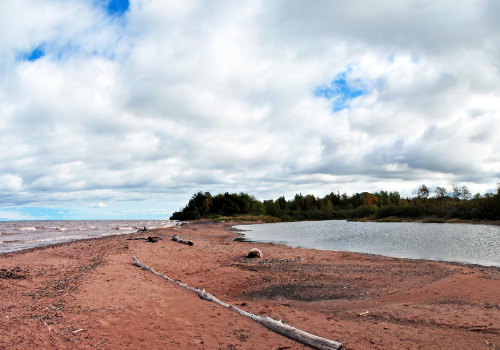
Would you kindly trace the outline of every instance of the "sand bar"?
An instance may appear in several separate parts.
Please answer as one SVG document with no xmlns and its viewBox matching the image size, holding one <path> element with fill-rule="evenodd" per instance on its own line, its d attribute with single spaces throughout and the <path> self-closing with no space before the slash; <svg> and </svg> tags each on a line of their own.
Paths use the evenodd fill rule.
<svg viewBox="0 0 500 350">
<path fill-rule="evenodd" d="M 0 349 L 274 349 L 305 349 L 309 347 L 288 339 L 237 313 L 201 299 L 195 294 L 133 265 L 132 256 L 136 256 L 145 264 L 170 277 L 207 291 L 223 301 L 260 316 L 269 316 L 316 335 L 341 342 L 349 349 L 500 349 L 500 270 L 496 268 L 414 260 L 397 259 L 351 253 L 296 249 L 278 245 L 233 242 L 228 223 L 214 224 L 200 221 L 178 229 L 160 229 L 153 232 L 80 241 L 0 255 Z M 263 259 L 245 259 L 245 255 L 252 246 L 261 249 L 264 255 Z M 172 241 L 174 233 L 195 244 L 191 246 Z M 160 240 L 155 243 L 127 238 L 159 236 Z"/>
</svg>

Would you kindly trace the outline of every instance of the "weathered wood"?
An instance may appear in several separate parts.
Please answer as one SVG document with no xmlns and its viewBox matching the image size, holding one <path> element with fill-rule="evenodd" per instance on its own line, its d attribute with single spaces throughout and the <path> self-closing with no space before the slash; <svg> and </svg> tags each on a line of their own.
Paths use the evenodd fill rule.
<svg viewBox="0 0 500 350">
<path fill-rule="evenodd" d="M 129 238 L 126 240 L 145 240 L 147 242 L 156 243 L 156 242 L 161 239 L 157 236 L 150 236 L 146 237 L 139 237 Z"/>
<path fill-rule="evenodd" d="M 179 243 L 186 244 L 191 246 L 195 244 L 194 243 L 190 241 L 186 241 L 181 239 L 178 235 L 174 235 L 172 238 L 172 240 L 177 242 Z"/>
<path fill-rule="evenodd" d="M 277 333 L 320 350 L 329 350 L 344 349 L 342 343 L 337 342 L 324 338 L 315 335 L 301 330 L 286 324 L 280 321 L 277 321 L 269 317 L 262 317 L 245 311 L 227 303 L 223 302 L 214 296 L 200 289 L 191 287 L 179 281 L 170 278 L 141 263 L 136 257 L 133 257 L 134 265 L 151 272 L 169 281 L 177 284 L 198 294 L 202 299 L 213 302 L 230 309 L 240 314 L 240 315 L 248 317 L 258 322 L 269 329 Z"/>
</svg>

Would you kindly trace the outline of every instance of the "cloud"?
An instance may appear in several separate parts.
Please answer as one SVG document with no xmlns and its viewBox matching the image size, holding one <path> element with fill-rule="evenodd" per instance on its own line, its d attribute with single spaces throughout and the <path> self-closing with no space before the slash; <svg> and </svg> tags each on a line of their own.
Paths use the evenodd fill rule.
<svg viewBox="0 0 500 350">
<path fill-rule="evenodd" d="M 498 72 L 500 52 L 499 27 L 491 15 L 497 5 L 490 1 L 467 1 L 459 7 L 450 1 L 416 3 L 412 1 L 349 2 L 319 1 L 313 6 L 298 0 L 248 3 L 185 1 L 70 1 L 50 0 L 35 3 L 21 0 L 0 4 L 0 33 L 10 33 L 0 36 L 0 98 L 0 184 L 2 205 L 53 205 L 78 211 L 107 202 L 109 210 L 137 210 L 131 203 L 140 202 L 139 206 L 162 205 L 177 210 L 196 191 L 245 191 L 266 199 L 301 192 L 323 195 L 332 191 L 397 190 L 408 195 L 422 183 L 446 186 L 461 181 L 477 193 L 491 188 L 500 175 L 498 122 L 500 78 Z M 135 208 L 123 208 L 119 203 L 127 203 Z"/>
<path fill-rule="evenodd" d="M 103 203 L 99 203 L 95 204 L 91 204 L 90 207 L 93 208 L 103 208 L 107 207 L 107 205 Z"/>
<path fill-rule="evenodd" d="M 0 220 L 5 221 L 13 221 L 24 220 L 28 220 L 33 219 L 28 215 L 24 215 L 24 214 L 13 211 L 10 211 L 0 210 Z"/>
</svg>

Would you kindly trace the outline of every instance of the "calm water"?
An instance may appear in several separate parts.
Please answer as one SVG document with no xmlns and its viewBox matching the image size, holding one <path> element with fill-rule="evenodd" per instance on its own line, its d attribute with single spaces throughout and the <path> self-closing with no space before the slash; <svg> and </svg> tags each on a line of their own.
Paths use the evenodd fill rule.
<svg viewBox="0 0 500 350">
<path fill-rule="evenodd" d="M 272 243 L 282 243 L 290 246 L 316 249 L 367 253 L 395 257 L 469 263 L 492 266 L 500 266 L 500 226 L 486 225 L 454 224 L 393 223 L 358 222 L 336 221 L 318 221 L 316 222 L 304 222 L 246 225 L 233 226 L 235 229 L 248 231 L 243 233 L 242 240 Z"/>
<path fill-rule="evenodd" d="M 84 220 L 75 220 L 73 221 L 0 221 L 0 253 L 15 251 L 39 246 L 65 242 L 76 240 L 136 232 L 138 228 L 148 227 L 148 228 L 173 226 L 177 221 L 161 220 Z"/>
</svg>

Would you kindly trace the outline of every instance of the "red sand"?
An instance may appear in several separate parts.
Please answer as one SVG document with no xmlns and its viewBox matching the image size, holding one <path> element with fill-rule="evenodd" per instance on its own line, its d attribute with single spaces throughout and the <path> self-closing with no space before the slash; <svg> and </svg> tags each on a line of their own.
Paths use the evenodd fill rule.
<svg viewBox="0 0 500 350">
<path fill-rule="evenodd" d="M 258 315 L 267 315 L 314 334 L 344 343 L 347 349 L 500 349 L 500 269 L 494 268 L 391 258 L 349 253 L 288 248 L 284 246 L 233 242 L 234 235 L 226 225 L 199 222 L 177 230 L 167 229 L 146 233 L 74 242 L 0 256 L 0 326 L 0 349 L 306 349 L 310 348 L 270 331 L 259 324 L 232 311 L 201 299 L 194 293 L 132 265 L 132 256 L 161 273 L 208 292 L 222 300 Z M 259 248 L 263 253 L 263 259 L 244 259 L 251 247 Z M 126 240 L 132 237 L 145 237 L 149 235 L 165 236 L 156 243 L 147 243 L 143 240 Z M 193 242 L 193 247 L 170 240 L 174 234 Z"/>
</svg>

